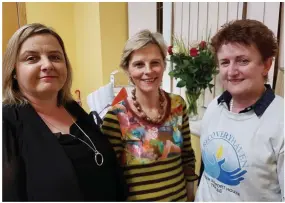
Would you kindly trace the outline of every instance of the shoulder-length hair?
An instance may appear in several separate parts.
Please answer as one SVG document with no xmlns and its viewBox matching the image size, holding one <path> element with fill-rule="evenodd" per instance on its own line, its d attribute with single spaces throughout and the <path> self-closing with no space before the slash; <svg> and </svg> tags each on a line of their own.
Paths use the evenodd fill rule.
<svg viewBox="0 0 285 203">
<path fill-rule="evenodd" d="M 2 78 L 3 82 L 2 88 L 3 96 L 3 104 L 14 105 L 23 105 L 28 103 L 28 101 L 21 92 L 18 85 L 17 81 L 13 78 L 16 72 L 16 64 L 18 57 L 19 51 L 22 45 L 26 40 L 32 36 L 36 35 L 45 34 L 49 34 L 55 37 L 58 41 L 63 51 L 66 63 L 67 71 L 67 78 L 63 88 L 59 91 L 57 100 L 59 105 L 63 105 L 68 101 L 72 100 L 71 90 L 72 80 L 72 72 L 70 63 L 66 53 L 64 43 L 61 37 L 51 28 L 39 23 L 35 23 L 29 24 L 23 26 L 16 31 L 10 39 L 7 45 L 7 48 L 3 58 L 3 64 L 2 68 L 3 72 Z"/>
</svg>

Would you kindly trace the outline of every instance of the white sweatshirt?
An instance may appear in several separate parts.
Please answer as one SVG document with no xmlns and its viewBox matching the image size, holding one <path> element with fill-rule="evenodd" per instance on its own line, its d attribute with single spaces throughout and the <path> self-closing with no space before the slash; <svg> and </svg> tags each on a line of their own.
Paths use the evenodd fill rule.
<svg viewBox="0 0 285 203">
<path fill-rule="evenodd" d="M 284 99 L 276 95 L 274 99 L 260 118 L 255 114 L 253 110 L 245 113 L 237 114 L 229 111 L 225 103 L 218 104 L 217 97 L 211 102 L 202 120 L 200 144 L 205 169 L 197 192 L 195 201 L 279 201 L 284 200 Z"/>
</svg>

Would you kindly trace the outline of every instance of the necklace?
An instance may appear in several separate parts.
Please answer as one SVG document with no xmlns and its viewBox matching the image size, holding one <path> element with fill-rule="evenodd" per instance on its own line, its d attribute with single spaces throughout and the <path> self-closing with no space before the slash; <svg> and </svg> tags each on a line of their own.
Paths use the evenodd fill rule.
<svg viewBox="0 0 285 203">
<path fill-rule="evenodd" d="M 67 112 L 71 117 L 73 122 L 79 129 L 88 139 L 92 145 L 91 147 L 88 143 L 74 135 L 70 133 L 63 133 L 63 131 L 55 126 L 42 116 L 41 117 L 42 119 L 58 130 L 63 134 L 67 134 L 71 136 L 76 139 L 77 139 L 89 147 L 94 153 L 94 157 L 95 163 L 99 166 L 101 166 L 103 164 L 104 160 L 103 155 L 96 149 L 95 145 L 90 138 L 82 129 L 74 120 L 71 115 Z"/>
<path fill-rule="evenodd" d="M 230 103 L 230 110 L 231 112 L 234 106 L 233 105 L 233 98 L 231 98 Z M 264 94 L 264 93 L 267 89 L 264 85 L 264 90 L 262 94 Z"/>
<path fill-rule="evenodd" d="M 136 95 L 136 89 L 134 88 L 131 93 L 132 93 L 132 97 L 133 103 L 137 110 L 137 111 L 141 113 L 141 116 L 138 117 L 143 118 L 141 119 L 145 120 L 154 124 L 158 124 L 161 121 L 164 109 L 164 104 L 165 98 L 163 96 L 163 92 L 160 88 L 159 91 L 159 100 L 160 104 L 159 115 L 158 114 L 157 118 L 153 118 L 153 119 L 146 115 L 146 114 L 143 110 L 140 104 L 137 100 Z"/>
<path fill-rule="evenodd" d="M 233 99 L 231 99 L 230 102 L 230 111 L 232 111 L 233 107 Z"/>
<path fill-rule="evenodd" d="M 230 109 L 228 109 L 232 112 L 234 107 L 233 102 L 233 98 L 231 98 L 230 103 Z M 263 95 L 266 90 L 267 90 L 265 86 L 264 88 Z"/>
</svg>

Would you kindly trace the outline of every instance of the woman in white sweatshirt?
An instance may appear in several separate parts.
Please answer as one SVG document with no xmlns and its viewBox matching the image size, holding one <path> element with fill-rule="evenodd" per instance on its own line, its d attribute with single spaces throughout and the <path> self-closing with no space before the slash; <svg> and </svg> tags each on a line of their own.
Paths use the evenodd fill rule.
<svg viewBox="0 0 285 203">
<path fill-rule="evenodd" d="M 259 21 L 246 19 L 248 20 L 237 20 L 227 24 L 213 37 L 211 42 L 220 71 L 221 78 L 225 92 L 213 100 L 207 109 L 202 122 L 200 145 L 205 169 L 203 173 L 196 197 L 196 201 L 280 201 L 284 199 L 284 100 L 273 92 L 270 85 L 266 84 L 270 67 L 277 52 L 277 41 L 272 31 Z"/>
</svg>

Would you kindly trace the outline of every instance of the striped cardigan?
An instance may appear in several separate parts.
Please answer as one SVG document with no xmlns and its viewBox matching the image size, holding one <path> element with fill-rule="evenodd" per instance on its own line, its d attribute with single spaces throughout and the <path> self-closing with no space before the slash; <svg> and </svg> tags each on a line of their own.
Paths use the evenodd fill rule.
<svg viewBox="0 0 285 203">
<path fill-rule="evenodd" d="M 102 129 L 103 133 L 108 136 L 111 143 L 124 170 L 125 177 L 129 186 L 130 194 L 127 201 L 187 201 L 186 182 L 195 180 L 199 177 L 195 173 L 195 157 L 194 152 L 191 146 L 189 124 L 185 101 L 180 96 L 172 94 L 165 93 L 168 103 L 169 110 L 163 123 L 159 125 L 154 125 L 141 120 L 130 108 L 127 99 L 112 107 L 106 115 L 103 122 Z"/>
</svg>

